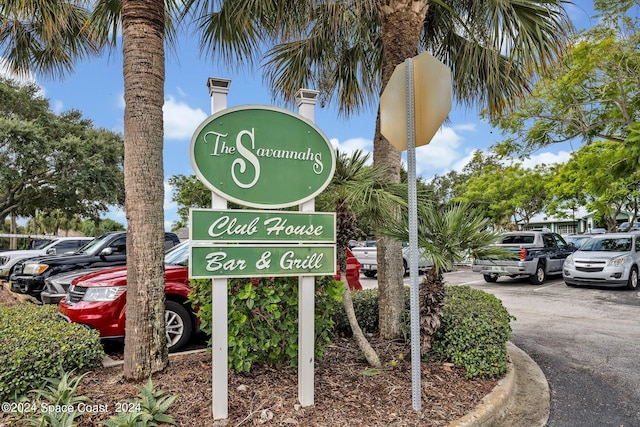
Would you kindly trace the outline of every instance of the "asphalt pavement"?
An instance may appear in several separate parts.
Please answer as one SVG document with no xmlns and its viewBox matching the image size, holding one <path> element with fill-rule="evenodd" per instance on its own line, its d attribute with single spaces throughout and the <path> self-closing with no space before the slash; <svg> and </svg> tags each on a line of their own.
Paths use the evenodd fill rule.
<svg viewBox="0 0 640 427">
<path fill-rule="evenodd" d="M 523 394 L 535 397 L 532 401 L 516 400 L 516 407 L 525 408 L 539 404 L 540 409 L 532 411 L 531 416 L 508 409 L 505 413 L 512 414 L 512 418 L 487 423 L 467 424 L 506 427 L 519 426 L 576 427 L 640 427 L 640 372 L 637 368 L 637 356 L 640 352 L 640 323 L 638 314 L 640 309 L 640 292 L 622 289 L 583 287 L 574 288 L 566 286 L 560 277 L 550 277 L 541 285 L 531 285 L 527 279 L 502 278 L 496 283 L 485 283 L 481 276 L 464 268 L 444 275 L 448 285 L 468 285 L 495 294 L 516 318 L 512 323 L 512 344 L 526 355 L 525 362 L 540 371 L 525 381 L 513 381 L 524 385 L 519 389 L 523 390 L 539 381 L 548 383 L 548 399 L 543 390 L 533 388 Z M 375 279 L 360 278 L 365 288 L 378 286 Z M 545 402 L 548 418 L 543 423 Z M 409 284 L 409 278 L 405 277 L 405 284 Z M 515 363 L 514 371 L 520 371 Z M 510 349 L 510 357 L 515 360 Z"/>
</svg>

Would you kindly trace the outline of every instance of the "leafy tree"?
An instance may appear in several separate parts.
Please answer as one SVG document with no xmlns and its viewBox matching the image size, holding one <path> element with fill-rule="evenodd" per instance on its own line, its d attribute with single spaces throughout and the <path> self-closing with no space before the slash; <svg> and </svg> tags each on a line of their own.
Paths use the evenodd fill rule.
<svg viewBox="0 0 640 427">
<path fill-rule="evenodd" d="M 556 215 L 566 215 L 576 203 L 583 204 L 590 210 L 598 213 L 608 230 L 614 230 L 617 223 L 617 215 L 623 211 L 637 212 L 638 201 L 640 197 L 640 171 L 621 177 L 615 177 L 612 171 L 618 163 L 626 161 L 627 153 L 624 146 L 614 141 L 599 141 L 585 146 L 575 152 L 567 163 L 558 167 L 552 179 L 548 181 L 547 190 L 552 200 L 547 211 Z"/>
<path fill-rule="evenodd" d="M 542 211 L 546 204 L 546 190 L 545 183 L 549 174 L 547 166 L 538 166 L 532 169 L 524 168 L 519 162 L 508 166 L 497 164 L 491 165 L 472 174 L 467 181 L 460 184 L 457 188 L 458 195 L 455 199 L 480 208 L 491 220 L 493 224 L 502 229 L 512 227 L 514 223 L 520 221 L 526 226 L 534 215 Z"/>
<path fill-rule="evenodd" d="M 123 154 L 121 137 L 113 132 L 94 128 L 91 121 L 82 118 L 79 112 L 72 111 L 57 115 L 50 111 L 48 102 L 38 94 L 37 88 L 33 85 L 22 86 L 9 80 L 0 79 L 0 110 L 4 113 L 0 118 L 0 160 L 4 166 L 0 171 L 0 220 L 4 220 L 11 212 L 24 216 L 33 216 L 37 212 L 52 212 L 62 209 L 64 218 L 71 218 L 75 215 L 98 215 L 112 205 L 122 204 L 123 185 L 122 164 Z"/>
<path fill-rule="evenodd" d="M 86 236 L 92 236 L 96 237 L 109 232 L 116 231 L 124 231 L 126 230 L 123 224 L 108 218 L 106 219 L 88 220 L 84 220 L 82 224 L 82 233 Z"/>
<path fill-rule="evenodd" d="M 632 126 L 640 120 L 640 82 L 637 77 L 640 66 L 640 37 L 638 17 L 632 18 L 632 7 L 637 11 L 640 6 L 639 1 L 619 0 L 594 1 L 595 7 L 602 12 L 596 17 L 598 24 L 574 37 L 570 52 L 556 61 L 535 85 L 530 96 L 521 101 L 516 109 L 494 120 L 494 124 L 500 127 L 509 137 L 495 147 L 500 154 L 526 154 L 554 143 L 577 140 L 589 143 L 599 139 L 620 142 L 626 141 Z"/>
</svg>

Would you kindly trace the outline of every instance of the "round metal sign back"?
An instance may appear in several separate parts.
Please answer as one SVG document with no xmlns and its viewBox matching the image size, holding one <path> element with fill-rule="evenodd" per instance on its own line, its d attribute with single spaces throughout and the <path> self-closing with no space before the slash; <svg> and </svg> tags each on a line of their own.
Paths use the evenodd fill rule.
<svg viewBox="0 0 640 427">
<path fill-rule="evenodd" d="M 304 117 L 289 111 L 271 106 L 249 105 L 222 110 L 206 119 L 198 128 L 191 139 L 190 150 L 191 163 L 197 176 L 207 187 L 220 196 L 230 201 L 253 208 L 272 209 L 294 206 L 312 199 L 325 189 L 332 179 L 335 169 L 335 152 L 329 140 L 320 129 Z"/>
</svg>

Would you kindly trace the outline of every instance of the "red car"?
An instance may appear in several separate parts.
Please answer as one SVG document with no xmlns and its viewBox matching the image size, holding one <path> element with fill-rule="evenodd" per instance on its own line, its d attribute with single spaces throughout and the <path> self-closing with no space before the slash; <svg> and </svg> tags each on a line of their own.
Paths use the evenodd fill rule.
<svg viewBox="0 0 640 427">
<path fill-rule="evenodd" d="M 125 324 L 126 281 L 127 276 L 126 265 L 90 273 L 73 280 L 66 297 L 59 304 L 59 314 L 70 322 L 80 323 L 98 331 L 103 339 L 124 338 Z M 187 264 L 190 249 L 187 241 L 168 251 L 165 257 L 165 291 L 166 295 L 165 312 L 167 341 L 170 351 L 176 351 L 184 346 L 197 328 L 197 318 L 187 302 L 190 290 Z M 348 248 L 347 266 L 347 281 L 351 289 L 362 289 L 359 279 L 360 273 L 360 264 Z"/>
</svg>

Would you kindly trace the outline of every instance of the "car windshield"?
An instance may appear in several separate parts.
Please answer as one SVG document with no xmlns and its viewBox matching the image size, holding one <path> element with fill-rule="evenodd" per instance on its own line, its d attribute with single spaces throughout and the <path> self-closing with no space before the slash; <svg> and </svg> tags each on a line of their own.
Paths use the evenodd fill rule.
<svg viewBox="0 0 640 427">
<path fill-rule="evenodd" d="M 570 237 L 565 237 L 565 241 L 568 243 L 572 243 L 576 246 L 581 246 L 585 242 L 591 238 L 590 236 L 568 236 Z"/>
<path fill-rule="evenodd" d="M 189 241 L 185 241 L 174 247 L 165 253 L 165 264 L 177 265 L 188 266 L 189 248 Z"/>
<path fill-rule="evenodd" d="M 605 238 L 601 239 L 597 238 L 593 238 L 591 239 L 581 246 L 580 251 L 594 251 L 617 252 L 626 252 L 631 251 L 632 245 L 632 237 L 622 237 L 620 238 Z"/>
<path fill-rule="evenodd" d="M 33 241 L 32 244 L 32 249 L 39 250 L 44 248 L 52 244 L 58 240 L 58 239 L 54 240 L 41 240 Z"/>
<path fill-rule="evenodd" d="M 103 242 L 110 240 L 112 236 L 108 234 L 96 238 L 92 240 L 78 250 L 76 253 L 81 253 L 91 255 L 96 255 L 99 249 L 103 246 Z"/>
</svg>

